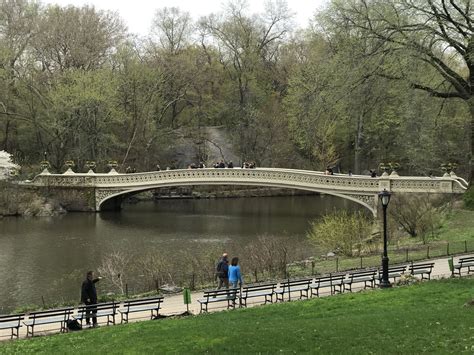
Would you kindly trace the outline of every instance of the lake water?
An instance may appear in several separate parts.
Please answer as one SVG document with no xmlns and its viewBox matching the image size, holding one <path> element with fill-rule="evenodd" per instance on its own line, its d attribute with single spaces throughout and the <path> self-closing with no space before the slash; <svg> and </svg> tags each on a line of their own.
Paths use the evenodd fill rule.
<svg viewBox="0 0 474 355">
<path fill-rule="evenodd" d="M 81 283 L 87 270 L 95 270 L 103 261 L 104 256 L 117 250 L 136 255 L 156 248 L 169 255 L 182 251 L 200 252 L 210 245 L 232 243 L 243 246 L 262 235 L 290 239 L 295 248 L 307 245 L 305 235 L 310 221 L 333 209 L 358 208 L 349 201 L 326 195 L 271 197 L 228 199 L 172 199 L 125 204 L 122 211 L 96 214 L 90 213 L 70 213 L 62 216 L 47 218 L 0 218 L 0 279 L 2 283 L 0 290 L 0 314 L 10 312 L 17 307 L 30 304 L 52 303 L 70 300 L 79 301 Z"/>
</svg>

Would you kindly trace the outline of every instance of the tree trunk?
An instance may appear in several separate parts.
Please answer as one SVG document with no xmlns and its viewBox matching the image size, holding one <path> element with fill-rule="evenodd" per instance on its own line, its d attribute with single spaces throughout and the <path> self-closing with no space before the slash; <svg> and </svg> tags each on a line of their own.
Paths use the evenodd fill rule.
<svg viewBox="0 0 474 355">
<path fill-rule="evenodd" d="M 8 152 L 9 150 L 9 143 L 10 125 L 10 121 L 7 116 L 5 127 L 4 138 L 3 144 L 2 142 L 3 150 L 4 150 Z"/>
<path fill-rule="evenodd" d="M 354 147 L 354 174 L 359 174 L 361 173 L 360 169 L 361 163 L 360 165 L 361 153 L 361 147 L 363 131 L 363 115 L 362 113 L 358 116 L 357 123 L 357 128 Z"/>
<path fill-rule="evenodd" d="M 473 186 L 474 170 L 474 96 L 468 100 L 468 103 L 471 115 L 470 120 L 470 143 L 469 141 L 470 150 L 468 154 L 469 161 L 468 162 L 469 173 L 468 180 L 471 188 Z"/>
</svg>

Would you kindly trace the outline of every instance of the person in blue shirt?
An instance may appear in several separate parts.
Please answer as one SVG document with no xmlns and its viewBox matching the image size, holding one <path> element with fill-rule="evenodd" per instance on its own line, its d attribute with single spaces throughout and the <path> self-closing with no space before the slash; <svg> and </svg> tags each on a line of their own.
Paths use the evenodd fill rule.
<svg viewBox="0 0 474 355">
<path fill-rule="evenodd" d="M 231 259 L 231 264 L 228 269 L 229 281 L 230 285 L 231 284 L 232 288 L 237 288 L 238 284 L 242 285 L 242 280 L 240 266 L 238 265 L 238 261 L 239 261 L 238 257 L 235 257 Z"/>
</svg>

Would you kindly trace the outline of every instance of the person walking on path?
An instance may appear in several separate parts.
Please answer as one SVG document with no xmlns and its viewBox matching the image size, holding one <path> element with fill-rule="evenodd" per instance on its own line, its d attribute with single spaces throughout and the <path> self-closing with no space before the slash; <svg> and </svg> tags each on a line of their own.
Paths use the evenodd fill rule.
<svg viewBox="0 0 474 355">
<path fill-rule="evenodd" d="M 86 306 L 93 305 L 97 304 L 97 293 L 95 284 L 103 278 L 99 277 L 94 279 L 93 271 L 88 271 L 86 275 L 86 280 L 83 281 L 81 291 L 81 302 L 85 304 Z M 93 307 L 87 307 L 86 312 L 86 325 L 90 326 L 90 319 L 92 317 L 93 327 L 97 327 L 97 316 L 96 318 L 97 311 L 96 307 L 92 306 Z"/>
<path fill-rule="evenodd" d="M 239 264 L 238 266 L 238 261 L 239 261 L 238 257 L 234 257 L 231 261 L 231 264 L 228 269 L 229 281 L 232 287 L 233 288 L 237 288 L 238 284 L 241 286 L 242 284 L 241 270 Z"/>
<path fill-rule="evenodd" d="M 228 265 L 228 255 L 227 253 L 223 253 L 223 254 L 217 265 L 216 270 L 216 277 L 218 277 L 219 281 L 218 285 L 218 289 L 221 289 L 223 285 L 226 288 L 230 287 L 229 286 L 228 271 L 229 266 Z"/>
</svg>

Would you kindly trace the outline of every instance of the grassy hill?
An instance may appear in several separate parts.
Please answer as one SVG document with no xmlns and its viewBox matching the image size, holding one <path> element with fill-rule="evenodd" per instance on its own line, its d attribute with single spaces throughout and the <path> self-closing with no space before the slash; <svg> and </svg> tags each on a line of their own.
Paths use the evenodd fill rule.
<svg viewBox="0 0 474 355">
<path fill-rule="evenodd" d="M 166 319 L 106 327 L 38 338 L 0 343 L 0 353 L 171 353 L 275 353 L 279 352 L 356 353 L 474 353 L 474 306 L 463 306 L 466 302 L 474 297 L 474 277 L 426 282 L 410 286 L 364 292 L 253 308 L 222 312 L 180 319 Z"/>
</svg>

